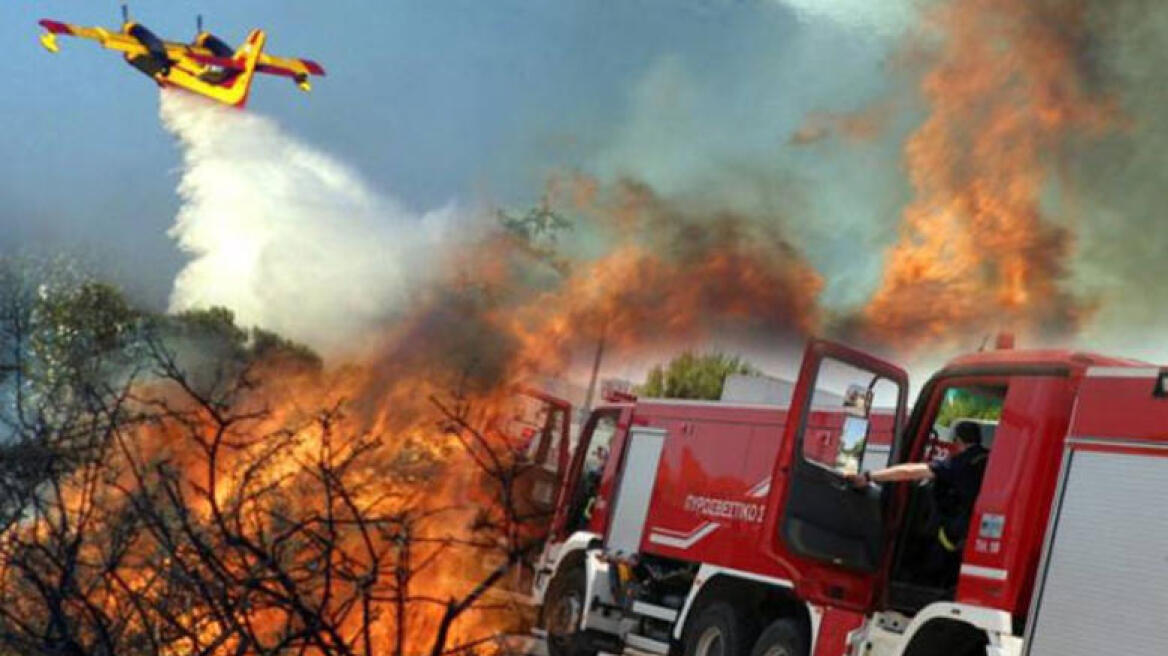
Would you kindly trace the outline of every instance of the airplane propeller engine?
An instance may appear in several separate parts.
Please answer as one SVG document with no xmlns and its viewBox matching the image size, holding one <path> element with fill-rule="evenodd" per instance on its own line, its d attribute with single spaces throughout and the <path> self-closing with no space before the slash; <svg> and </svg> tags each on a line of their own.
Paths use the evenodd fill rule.
<svg viewBox="0 0 1168 656">
<path fill-rule="evenodd" d="M 172 63 L 167 54 L 164 42 L 152 32 L 140 24 L 130 22 L 124 28 L 124 32 L 135 39 L 147 50 L 147 54 L 128 58 L 131 64 L 148 75 L 153 77 L 158 73 L 165 75 L 169 72 Z"/>
<path fill-rule="evenodd" d="M 131 20 L 127 4 L 121 4 L 121 10 L 123 21 L 122 32 L 134 39 L 145 48 L 146 53 L 134 56 L 126 55 L 126 60 L 132 65 L 150 77 L 165 76 L 170 72 L 171 61 L 167 55 L 165 43 L 151 31 L 140 24 Z"/>
<path fill-rule="evenodd" d="M 222 40 L 210 32 L 204 31 L 202 15 L 198 15 L 196 20 L 197 30 L 193 45 L 208 49 L 214 56 L 222 58 L 230 58 L 234 56 L 234 49 Z"/>
</svg>

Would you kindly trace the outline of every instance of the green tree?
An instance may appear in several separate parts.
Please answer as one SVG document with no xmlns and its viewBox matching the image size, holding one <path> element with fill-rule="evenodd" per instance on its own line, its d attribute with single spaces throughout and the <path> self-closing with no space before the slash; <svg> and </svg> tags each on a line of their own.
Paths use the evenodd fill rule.
<svg viewBox="0 0 1168 656">
<path fill-rule="evenodd" d="M 5 372 L 18 375 L 22 393 L 30 393 L 40 400 L 48 393 L 77 393 L 80 388 L 97 383 L 100 377 L 109 374 L 109 364 L 120 359 L 133 341 L 140 316 L 116 287 L 86 277 L 65 264 L 0 257 L 0 360 L 0 383 Z"/>
<path fill-rule="evenodd" d="M 259 362 L 319 369 L 321 359 L 308 348 L 258 327 L 248 330 L 236 326 L 231 312 L 221 307 L 160 316 L 134 307 L 117 287 L 88 276 L 67 261 L 0 257 L 0 528 L 22 517 L 26 508 L 49 483 L 102 456 L 112 431 L 128 422 L 126 402 L 134 385 L 159 374 L 154 364 L 163 359 L 173 360 L 194 385 L 206 390 Z"/>
<path fill-rule="evenodd" d="M 739 357 L 717 352 L 699 354 L 688 351 L 676 357 L 664 365 L 656 365 L 649 372 L 645 383 L 637 389 L 639 395 L 651 397 L 678 398 L 716 400 L 720 398 L 726 378 L 732 374 L 760 374 L 759 370 Z"/>
<path fill-rule="evenodd" d="M 58 481 L 80 466 L 100 460 L 111 429 L 125 418 L 122 409 L 126 388 L 135 374 L 135 345 L 140 317 L 117 288 L 85 277 L 66 262 L 0 257 L 0 528 L 27 517 L 27 509 Z"/>
<path fill-rule="evenodd" d="M 989 391 L 980 392 L 975 389 L 954 388 L 947 391 L 937 415 L 936 424 L 945 427 L 950 426 L 955 419 L 969 419 L 1000 420 L 1003 404 L 1003 399 L 998 393 Z"/>
</svg>

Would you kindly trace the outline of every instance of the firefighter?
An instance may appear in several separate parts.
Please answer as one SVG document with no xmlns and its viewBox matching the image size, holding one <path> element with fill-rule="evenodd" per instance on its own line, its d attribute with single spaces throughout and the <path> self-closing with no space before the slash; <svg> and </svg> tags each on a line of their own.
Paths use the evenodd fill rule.
<svg viewBox="0 0 1168 656">
<path fill-rule="evenodd" d="M 956 424 L 955 439 L 946 458 L 929 463 L 907 463 L 873 471 L 867 471 L 849 476 L 850 482 L 859 489 L 873 483 L 912 481 L 933 481 L 933 494 L 937 509 L 934 534 L 936 541 L 924 569 L 932 579 L 946 586 L 955 582 L 974 504 L 978 495 L 984 475 L 989 453 L 983 446 L 980 427 L 976 422 L 966 421 Z"/>
</svg>

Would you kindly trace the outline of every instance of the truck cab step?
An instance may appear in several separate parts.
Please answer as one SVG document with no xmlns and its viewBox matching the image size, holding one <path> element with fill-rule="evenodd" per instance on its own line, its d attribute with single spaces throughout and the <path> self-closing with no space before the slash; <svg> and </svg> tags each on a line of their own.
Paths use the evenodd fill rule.
<svg viewBox="0 0 1168 656">
<path fill-rule="evenodd" d="M 676 609 L 640 601 L 635 601 L 631 609 L 633 613 L 651 618 L 672 624 L 678 619 L 678 612 Z"/>
</svg>

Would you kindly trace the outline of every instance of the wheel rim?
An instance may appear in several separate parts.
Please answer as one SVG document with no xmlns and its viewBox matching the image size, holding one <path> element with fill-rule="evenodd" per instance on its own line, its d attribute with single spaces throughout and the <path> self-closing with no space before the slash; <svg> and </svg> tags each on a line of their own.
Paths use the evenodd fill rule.
<svg viewBox="0 0 1168 656">
<path fill-rule="evenodd" d="M 722 631 L 717 626 L 710 626 L 699 637 L 696 647 L 694 656 L 725 656 L 725 642 L 723 638 Z"/>
<path fill-rule="evenodd" d="M 790 654 L 784 646 L 780 645 L 772 645 L 765 650 L 761 656 L 790 656 Z"/>
<path fill-rule="evenodd" d="M 582 610 L 582 601 L 579 593 L 571 592 L 557 599 L 550 609 L 546 628 L 550 638 L 564 638 L 573 635 L 579 626 Z"/>
</svg>

